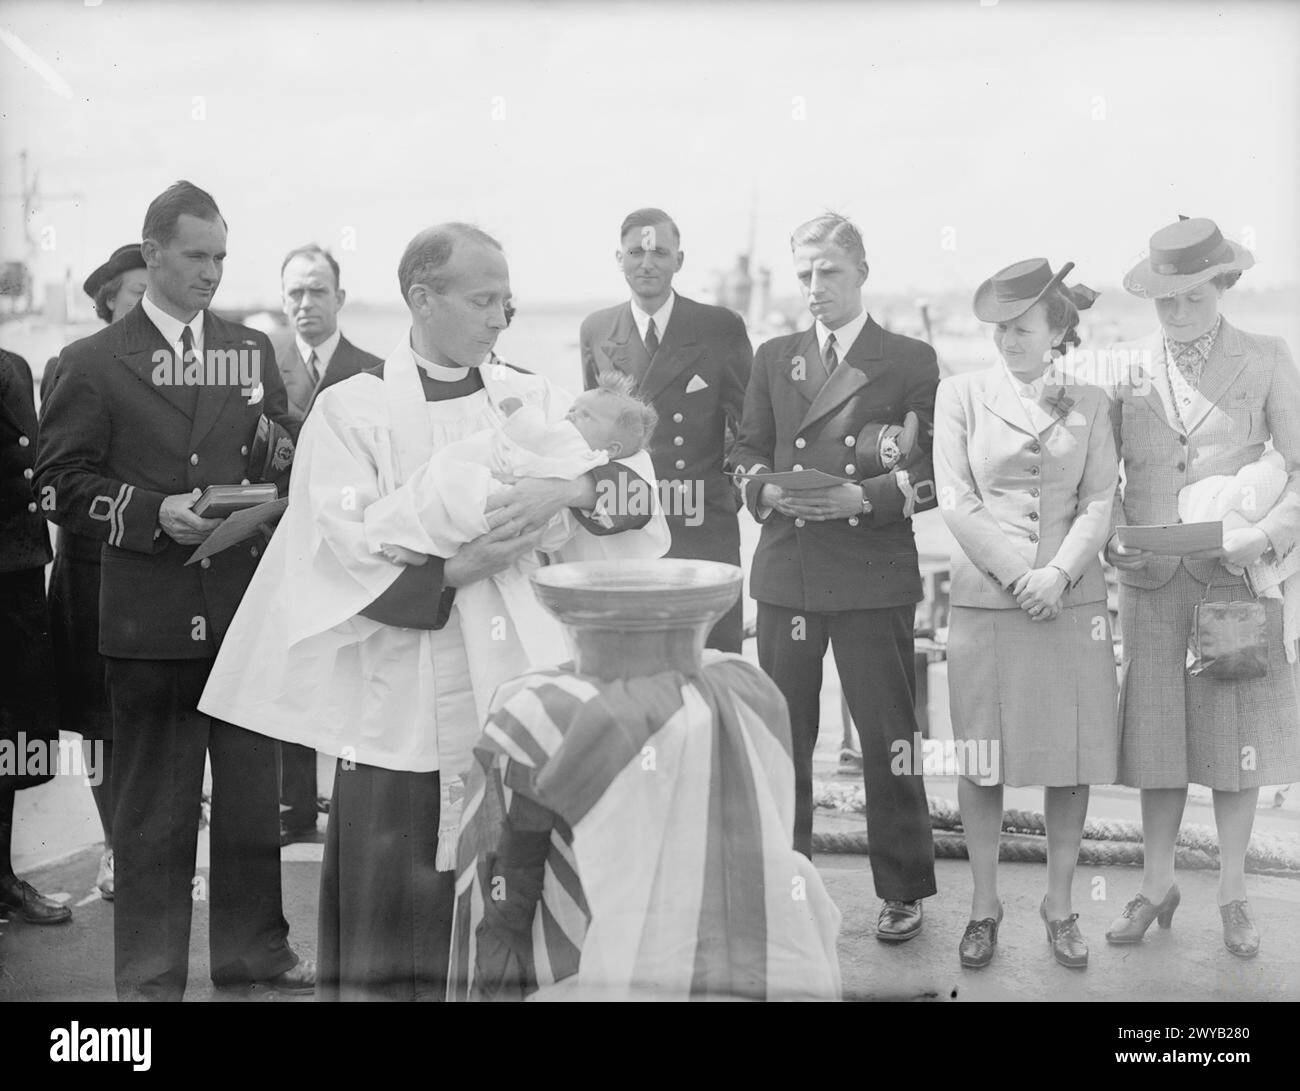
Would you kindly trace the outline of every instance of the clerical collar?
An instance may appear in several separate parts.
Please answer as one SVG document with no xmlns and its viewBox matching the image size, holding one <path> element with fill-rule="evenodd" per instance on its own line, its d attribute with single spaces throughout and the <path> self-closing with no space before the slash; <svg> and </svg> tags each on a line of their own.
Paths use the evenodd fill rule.
<svg viewBox="0 0 1300 1091">
<path fill-rule="evenodd" d="M 432 380 L 439 382 L 452 383 L 464 380 L 475 368 L 447 368 L 430 361 L 418 353 L 412 346 L 411 350 L 413 358 L 422 371 Z"/>
</svg>

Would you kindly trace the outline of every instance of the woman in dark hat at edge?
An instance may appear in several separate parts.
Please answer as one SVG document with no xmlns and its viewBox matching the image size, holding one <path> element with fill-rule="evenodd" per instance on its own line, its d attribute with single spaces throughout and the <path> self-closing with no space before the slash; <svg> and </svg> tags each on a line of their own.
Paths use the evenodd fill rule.
<svg viewBox="0 0 1300 1091">
<path fill-rule="evenodd" d="M 1118 469 L 1106 394 L 1100 387 L 1077 383 L 1061 358 L 1078 340 L 1079 310 L 1091 306 L 1095 292 L 1063 284 L 1072 262 L 1056 272 L 1040 257 L 1007 266 L 981 285 L 974 298 L 975 316 L 991 325 L 1001 360 L 990 369 L 946 377 L 937 390 L 934 463 L 940 509 L 960 548 L 952 560 L 948 657 L 953 734 L 966 761 L 957 784 L 973 879 L 972 915 L 958 948 L 962 966 L 980 968 L 993 960 L 1003 910 L 996 888 L 1004 786 L 1044 785 L 1048 853 L 1046 893 L 1039 911 L 1054 958 L 1069 968 L 1086 968 L 1089 948 L 1078 927 L 1070 896 L 1092 784 L 1113 783 L 1117 763 L 1116 674 L 1100 552 L 1110 532 Z"/>
<path fill-rule="evenodd" d="M 1242 332 L 1219 314 L 1220 300 L 1255 259 L 1243 246 L 1225 239 L 1212 220 L 1182 218 L 1151 236 L 1149 254 L 1127 274 L 1123 287 L 1132 294 L 1152 301 L 1161 328 L 1145 338 L 1113 347 L 1111 361 L 1118 371 L 1112 414 L 1126 479 L 1119 524 L 1179 523 L 1179 490 L 1214 476 L 1230 476 L 1262 458 L 1268 441 L 1283 458 L 1288 480 L 1277 501 L 1248 526 L 1225 531 L 1221 548 L 1182 557 L 1123 548 L 1112 535 L 1106 556 L 1119 570 L 1123 655 L 1119 783 L 1141 788 L 1144 864 L 1141 889 L 1112 924 L 1106 938 L 1115 945 L 1140 942 L 1153 921 L 1168 929 L 1181 896 L 1174 875 L 1175 848 L 1190 781 L 1211 787 L 1220 852 L 1218 895 L 1225 947 L 1235 956 L 1254 957 L 1261 940 L 1247 901 L 1244 867 L 1260 786 L 1300 780 L 1300 670 L 1283 638 L 1283 600 L 1261 597 L 1267 620 L 1267 674 L 1250 680 L 1214 679 L 1187 672 L 1188 641 L 1197 604 L 1206 599 L 1251 599 L 1242 569 L 1294 564 L 1300 532 L 1300 376 L 1282 339 Z"/>
<path fill-rule="evenodd" d="M 81 734 L 88 752 L 100 743 L 100 758 L 96 765 L 88 753 L 87 769 L 96 771 L 99 782 L 91 788 L 103 828 L 105 848 L 98 869 L 97 886 L 105 901 L 114 898 L 112 828 L 112 726 L 104 680 L 104 664 L 98 650 L 99 627 L 100 543 L 60 528 L 48 592 L 61 729 Z M 144 260 L 138 242 L 118 248 L 111 257 L 88 277 L 83 286 L 101 320 L 108 324 L 120 320 L 137 305 L 147 286 Z M 43 405 L 58 381 L 57 362 L 49 364 L 40 384 Z"/>
</svg>

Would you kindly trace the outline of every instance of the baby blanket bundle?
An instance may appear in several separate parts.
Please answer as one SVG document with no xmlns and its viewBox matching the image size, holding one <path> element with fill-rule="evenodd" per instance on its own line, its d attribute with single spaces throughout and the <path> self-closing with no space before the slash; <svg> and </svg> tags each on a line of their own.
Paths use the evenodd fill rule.
<svg viewBox="0 0 1300 1091">
<path fill-rule="evenodd" d="M 1213 476 L 1186 486 L 1179 492 L 1179 517 L 1182 522 L 1222 521 L 1225 533 L 1251 526 L 1269 512 L 1281 496 L 1288 480 L 1285 460 L 1279 452 L 1272 449 L 1257 461 L 1242 468 L 1237 474 Z M 1246 567 L 1251 585 L 1259 597 L 1283 600 L 1283 638 L 1289 663 L 1297 662 L 1297 645 L 1300 640 L 1300 550 L 1295 550 L 1284 560 L 1272 562 L 1259 561 Z M 1228 565 L 1230 572 L 1241 573 L 1241 567 Z"/>
</svg>

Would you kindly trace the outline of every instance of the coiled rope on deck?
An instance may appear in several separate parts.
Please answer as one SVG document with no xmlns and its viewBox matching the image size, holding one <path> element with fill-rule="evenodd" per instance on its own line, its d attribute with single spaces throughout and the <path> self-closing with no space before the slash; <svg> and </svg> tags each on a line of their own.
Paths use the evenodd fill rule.
<svg viewBox="0 0 1300 1091">
<path fill-rule="evenodd" d="M 1110 819 L 1087 819 L 1078 861 L 1089 866 L 1141 866 L 1143 862 L 1142 833 L 1139 823 Z M 999 860 L 1015 862 L 1046 862 L 1045 818 L 1041 813 L 1009 808 L 1003 814 Z M 1247 850 L 1246 869 L 1250 873 L 1300 879 L 1300 846 L 1295 839 L 1255 833 Z M 936 858 L 965 859 L 968 855 L 959 809 L 951 800 L 928 797 Z M 1218 869 L 1219 847 L 1214 831 L 1206 826 L 1190 825 L 1181 827 L 1175 852 L 1175 866 L 1186 869 Z M 865 791 L 860 785 L 826 782 L 814 786 L 814 805 L 844 812 L 865 812 Z M 868 850 L 866 831 L 814 832 L 813 851 L 834 854 L 865 854 Z"/>
</svg>

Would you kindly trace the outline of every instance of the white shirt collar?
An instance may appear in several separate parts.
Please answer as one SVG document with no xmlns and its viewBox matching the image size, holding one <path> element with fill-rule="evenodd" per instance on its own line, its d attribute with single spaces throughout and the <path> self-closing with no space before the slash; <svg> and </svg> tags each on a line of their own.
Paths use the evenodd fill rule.
<svg viewBox="0 0 1300 1091">
<path fill-rule="evenodd" d="M 448 368 L 437 364 L 423 357 L 410 344 L 410 350 L 416 363 L 427 376 L 434 381 L 451 383 L 463 380 L 467 377 L 472 369 L 468 368 Z M 410 341 L 408 333 L 408 346 Z"/>
<path fill-rule="evenodd" d="M 1001 365 L 1013 388 L 1024 402 L 1031 405 L 1039 402 L 1048 384 L 1055 385 L 1061 381 L 1058 361 L 1054 360 L 1038 378 L 1027 384 L 1015 375 L 1003 360 Z"/>
<path fill-rule="evenodd" d="M 145 313 L 170 345 L 179 350 L 181 344 L 182 332 L 186 325 L 163 310 L 150 300 L 147 293 L 140 299 Z M 202 354 L 203 346 L 204 311 L 200 310 L 188 324 L 191 330 L 195 351 Z"/>
<path fill-rule="evenodd" d="M 837 359 L 842 362 L 846 357 L 870 317 L 865 307 L 859 315 L 836 330 L 829 330 L 819 319 L 814 323 L 819 347 L 824 359 L 826 344 L 831 334 L 835 335 Z"/>
<path fill-rule="evenodd" d="M 338 346 L 341 338 L 341 331 L 336 327 L 335 331 L 322 343 L 314 347 L 308 344 L 300 335 L 295 333 L 295 339 L 301 358 L 304 362 L 308 361 L 314 350 L 317 358 L 317 369 L 320 375 L 324 375 L 332 357 Z"/>
<path fill-rule="evenodd" d="M 647 333 L 649 321 L 653 317 L 658 338 L 662 344 L 674 304 L 675 294 L 671 289 L 668 298 L 658 311 L 651 315 L 644 311 L 635 298 L 631 301 L 632 314 L 643 343 Z"/>
</svg>

